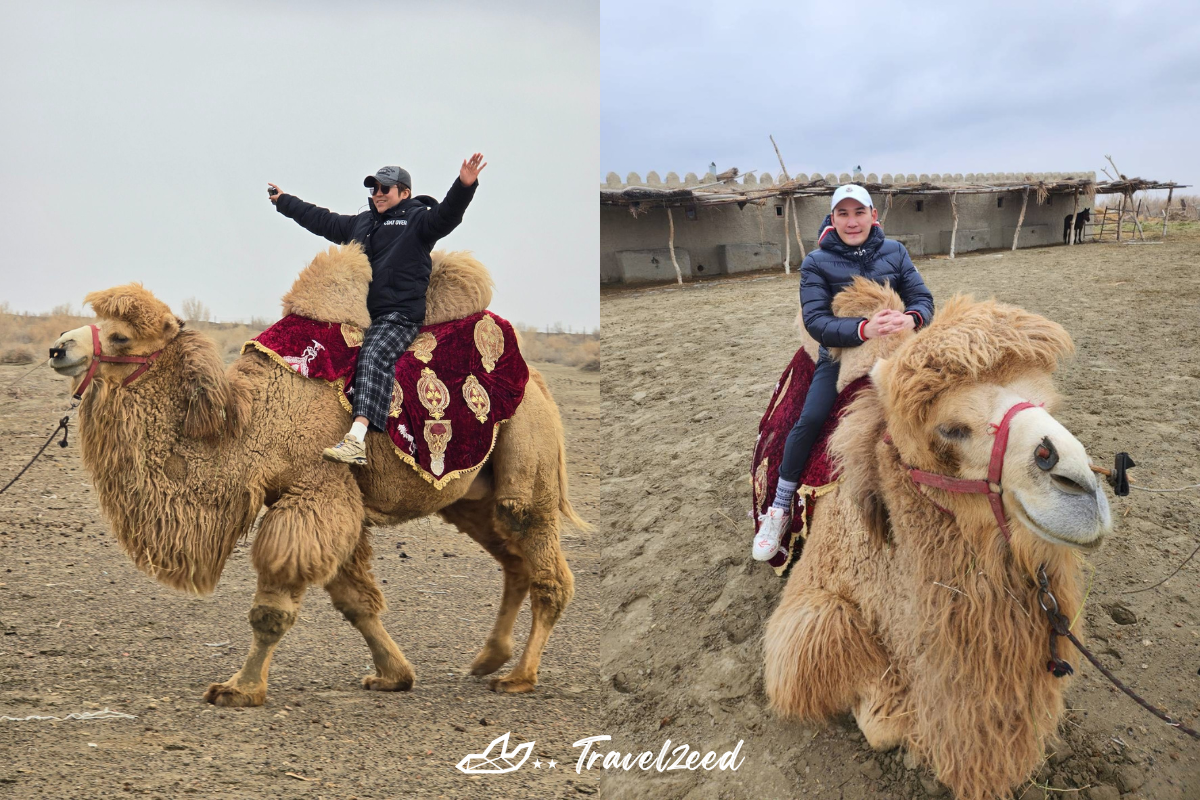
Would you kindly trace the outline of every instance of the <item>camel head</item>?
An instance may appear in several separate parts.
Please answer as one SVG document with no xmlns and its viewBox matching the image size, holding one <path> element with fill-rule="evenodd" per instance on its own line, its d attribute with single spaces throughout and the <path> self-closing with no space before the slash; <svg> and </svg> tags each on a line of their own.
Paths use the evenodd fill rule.
<svg viewBox="0 0 1200 800">
<path fill-rule="evenodd" d="M 144 355 L 162 350 L 183 329 L 183 324 L 167 307 L 137 282 L 86 295 L 85 303 L 90 304 L 100 319 L 98 327 L 101 353 L 108 356 L 131 356 Z M 91 365 L 94 351 L 91 326 L 84 326 L 62 334 L 52 345 L 50 365 L 58 373 L 75 379 L 75 387 Z M 95 381 L 118 384 L 136 370 L 137 364 L 105 363 L 99 367 Z"/>
<path fill-rule="evenodd" d="M 243 415 L 224 373 L 224 366 L 214 343 L 203 334 L 188 330 L 166 305 L 137 282 L 86 295 L 85 302 L 91 305 L 99 318 L 97 325 L 100 355 L 117 357 L 142 357 L 157 353 L 161 355 L 147 371 L 142 364 L 101 361 L 96 367 L 91 385 L 86 388 L 85 401 L 94 393 L 106 398 L 142 368 L 144 373 L 128 385 L 135 387 L 150 376 L 168 373 L 186 387 L 179 396 L 186 398 L 182 434 L 196 438 L 209 438 L 238 428 Z M 92 365 L 95 350 L 91 325 L 62 333 L 52 346 L 50 365 L 59 374 L 72 378 L 72 391 L 77 390 Z"/>
<path fill-rule="evenodd" d="M 1003 508 L 1012 534 L 1011 546 L 1020 561 L 1037 564 L 1047 545 L 1087 550 L 1097 547 L 1111 528 L 1111 513 L 1101 485 L 1093 473 L 1084 446 L 1051 414 L 1059 401 L 1050 378 L 1061 358 L 1073 352 L 1072 340 L 1062 327 L 1038 315 L 993 301 L 976 302 L 970 297 L 954 296 L 936 316 L 929 328 L 912 337 L 890 358 L 880 361 L 871 372 L 887 429 L 902 461 L 909 467 L 964 480 L 987 478 L 998 427 L 1011 407 L 1024 401 L 1035 405 L 1011 416 L 1001 475 Z M 964 535 L 979 537 L 975 547 L 984 551 L 1001 535 L 986 495 L 953 493 L 923 486 L 921 490 L 956 515 Z"/>
</svg>

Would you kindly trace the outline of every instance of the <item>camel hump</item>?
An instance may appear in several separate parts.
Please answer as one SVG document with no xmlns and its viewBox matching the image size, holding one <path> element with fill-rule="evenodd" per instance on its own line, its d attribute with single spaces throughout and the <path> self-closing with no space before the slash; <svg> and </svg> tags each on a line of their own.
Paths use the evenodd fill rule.
<svg viewBox="0 0 1200 800">
<path fill-rule="evenodd" d="M 333 246 L 318 254 L 300 273 L 282 300 L 282 315 L 293 314 L 324 322 L 345 323 L 365 328 L 371 324 L 366 302 L 372 271 L 368 259 L 358 242 L 340 246 Z M 426 299 L 426 324 L 435 324 L 462 318 L 486 309 L 491 302 L 494 285 L 489 271 L 468 251 L 439 251 L 431 253 L 432 266 Z"/>
<path fill-rule="evenodd" d="M 282 298 L 282 315 L 292 314 L 324 322 L 345 323 L 364 328 L 369 327 L 370 319 L 366 305 L 367 292 L 372 273 L 368 258 L 358 243 L 354 242 L 346 245 L 330 247 L 317 255 L 300 273 L 289 290 Z"/>
<path fill-rule="evenodd" d="M 832 310 L 835 315 L 847 317 L 869 317 L 885 308 L 903 312 L 905 306 L 898 293 L 887 283 L 879 283 L 860 276 L 855 276 L 851 285 L 835 296 L 832 302 Z"/>
<path fill-rule="evenodd" d="M 426 299 L 426 317 L 425 324 L 430 325 L 463 318 L 484 310 L 491 304 L 494 282 L 487 268 L 468 251 L 448 251 L 436 250 L 432 252 L 432 268 Z"/>
</svg>

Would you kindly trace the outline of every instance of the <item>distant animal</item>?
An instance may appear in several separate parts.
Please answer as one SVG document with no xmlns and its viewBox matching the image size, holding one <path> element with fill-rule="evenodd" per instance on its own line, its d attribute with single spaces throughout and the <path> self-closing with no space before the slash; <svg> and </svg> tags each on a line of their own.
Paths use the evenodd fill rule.
<svg viewBox="0 0 1200 800">
<path fill-rule="evenodd" d="M 1090 221 L 1090 209 L 1085 209 L 1075 215 L 1075 224 L 1074 228 L 1075 234 L 1074 243 L 1081 243 L 1082 236 L 1082 232 L 1086 223 Z M 1071 225 L 1071 215 L 1067 215 L 1064 219 L 1063 238 L 1063 243 L 1068 244 Z"/>
</svg>

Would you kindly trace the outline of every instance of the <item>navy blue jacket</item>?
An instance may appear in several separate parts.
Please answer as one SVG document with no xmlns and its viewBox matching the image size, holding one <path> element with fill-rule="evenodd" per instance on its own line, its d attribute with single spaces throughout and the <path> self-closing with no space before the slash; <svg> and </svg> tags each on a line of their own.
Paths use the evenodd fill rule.
<svg viewBox="0 0 1200 800">
<path fill-rule="evenodd" d="M 341 215 L 286 194 L 279 195 L 276 207 L 278 212 L 294 220 L 308 230 L 337 244 L 345 244 L 354 241 L 362 245 L 372 267 L 372 280 L 368 290 L 367 307 L 372 320 L 395 311 L 418 325 L 425 319 L 425 298 L 431 270 L 431 251 L 437 240 L 449 234 L 459 225 L 478 185 L 478 180 L 467 188 L 457 177 L 442 203 L 427 195 L 408 198 L 380 215 L 369 202 L 370 209 L 355 215 Z"/>
<path fill-rule="evenodd" d="M 913 264 L 904 245 L 897 241 L 886 239 L 880 226 L 874 225 L 866 242 L 856 248 L 844 244 L 826 217 L 818 248 L 807 255 L 801 266 L 800 298 L 804 325 L 810 335 L 823 347 L 853 347 L 863 343 L 859 327 L 867 320 L 862 317 L 837 317 L 832 312 L 832 300 L 835 295 L 851 284 L 856 275 L 883 284 L 890 284 L 899 294 L 906 307 L 905 311 L 915 317 L 918 330 L 933 319 L 933 298 Z"/>
</svg>

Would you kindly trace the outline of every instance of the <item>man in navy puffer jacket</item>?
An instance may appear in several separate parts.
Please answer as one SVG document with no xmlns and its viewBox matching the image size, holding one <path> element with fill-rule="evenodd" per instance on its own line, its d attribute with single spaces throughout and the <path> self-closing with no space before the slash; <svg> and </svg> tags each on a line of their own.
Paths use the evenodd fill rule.
<svg viewBox="0 0 1200 800">
<path fill-rule="evenodd" d="M 806 330 L 820 345 L 818 362 L 800 417 L 790 431 L 785 445 L 775 500 L 763 517 L 753 547 L 753 558 L 767 561 L 777 552 L 783 532 L 787 529 L 793 497 L 813 445 L 836 400 L 839 362 L 830 358 L 829 347 L 855 347 L 870 339 L 927 326 L 933 315 L 933 299 L 902 243 L 885 238 L 869 193 L 860 186 L 850 184 L 840 187 L 832 197 L 831 212 L 820 235 L 818 249 L 809 254 L 802 263 L 800 293 L 803 320 Z M 907 306 L 904 312 L 885 310 L 870 318 L 834 316 L 831 305 L 833 296 L 851 284 L 855 275 L 893 286 Z M 803 497 L 796 512 L 803 513 Z"/>
</svg>

